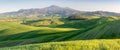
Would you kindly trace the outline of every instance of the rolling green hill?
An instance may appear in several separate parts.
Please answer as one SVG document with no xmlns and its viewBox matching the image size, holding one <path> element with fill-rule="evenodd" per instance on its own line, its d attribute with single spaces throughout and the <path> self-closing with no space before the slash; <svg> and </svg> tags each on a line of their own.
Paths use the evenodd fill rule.
<svg viewBox="0 0 120 50">
<path fill-rule="evenodd" d="M 56 27 L 65 28 L 82 28 L 80 29 L 84 28 L 83 29 L 91 27 L 95 27 L 109 22 L 116 20 L 118 20 L 118 17 L 102 17 L 100 18 L 95 18 L 88 20 L 70 20 L 66 19 L 62 20 L 64 23 L 64 24 L 56 26 Z"/>
<path fill-rule="evenodd" d="M 60 21 L 59 18 L 51 18 L 53 19 L 49 18 L 51 19 L 41 19 L 33 20 L 29 20 L 23 23 L 24 24 L 26 25 L 37 26 L 41 27 L 46 26 L 51 26 L 64 24 L 64 22 Z"/>
<path fill-rule="evenodd" d="M 62 19 L 64 20 L 62 20 L 60 19 L 61 22 L 64 22 L 64 24 L 59 25 L 52 27 L 54 28 L 46 27 L 37 27 L 20 24 L 7 22 L 0 22 L 0 42 L 1 40 L 0 45 L 1 48 L 4 47 L 9 47 L 16 46 L 18 47 L 12 47 L 14 48 L 18 48 L 18 49 L 21 48 L 21 49 L 25 47 L 26 46 L 20 46 L 20 47 L 17 45 L 21 45 L 32 44 L 34 45 L 27 45 L 28 49 L 32 46 L 33 46 L 33 48 L 38 44 L 36 43 L 41 43 L 43 44 L 39 44 L 37 45 L 41 45 L 37 47 L 41 47 L 41 49 L 45 49 L 54 48 L 55 46 L 59 48 L 59 47 L 64 48 L 63 46 L 67 44 L 67 42 L 59 43 L 59 41 L 72 41 L 70 47 L 68 44 L 68 48 L 66 45 L 66 50 L 71 47 L 72 43 L 75 44 L 76 47 L 79 46 L 79 47 L 83 47 L 84 50 L 84 46 L 91 46 L 92 44 L 91 44 L 92 43 L 96 42 L 96 41 L 96 40 L 91 42 L 89 40 L 92 39 L 90 40 L 94 39 L 98 39 L 97 40 L 97 42 L 100 42 L 100 43 L 93 44 L 93 45 L 96 45 L 90 48 L 89 47 L 85 49 L 90 49 L 92 50 L 93 47 L 96 47 L 97 44 L 98 45 L 97 48 L 100 49 L 104 49 L 102 50 L 106 49 L 108 50 L 107 47 L 108 46 L 112 45 L 110 42 L 109 44 L 106 42 L 112 41 L 115 45 L 118 41 L 119 43 L 120 33 L 119 34 L 120 27 L 119 29 L 120 23 L 118 22 L 120 22 L 119 18 L 115 17 L 101 17 L 103 18 L 99 18 L 87 20 L 73 20 L 71 21 Z M 98 40 L 99 39 L 119 39 L 117 40 Z M 47 42 L 58 42 L 56 43 L 51 43 L 45 45 L 46 41 Z M 81 40 L 76 42 L 76 41 L 74 43 L 74 39 L 75 40 L 79 40 Z M 5 49 L 5 50 L 7 49 L 11 49 L 13 48 L 2 48 Z M 48 48 L 43 48 L 47 45 L 48 45 Z M 85 44 L 81 45 L 80 43 L 81 42 L 83 43 Z M 101 46 L 101 44 L 103 44 L 106 46 Z M 82 48 L 74 48 L 76 49 L 80 49 Z M 111 49 L 116 49 L 115 47 Z M 79 44 L 78 46 L 77 43 L 79 43 Z M 91 45 L 86 45 L 88 44 L 90 44 Z M 118 44 L 117 48 L 119 46 Z M 44 44 L 44 47 L 41 46 L 43 46 Z M 85 43 L 84 42 L 85 42 L 87 43 Z M 88 42 L 89 42 L 91 43 L 89 43 Z M 106 43 L 108 44 L 105 44 Z"/>
<path fill-rule="evenodd" d="M 24 25 L 14 23 L 10 22 L 12 23 L 6 22 L 0 22 L 0 39 L 1 43 L 0 41 L 0 47 L 11 46 L 18 45 L 19 44 L 20 45 L 25 44 L 29 43 L 28 44 L 32 43 L 47 42 L 52 41 L 52 39 L 56 39 L 58 37 L 65 36 L 63 35 L 67 35 L 69 34 L 65 32 L 67 32 L 75 30 L 79 30 L 78 29 L 70 28 L 56 28 L 42 27 L 36 27 Z"/>
<path fill-rule="evenodd" d="M 111 39 L 118 38 L 119 40 L 120 36 L 120 31 L 119 33 L 120 27 L 119 29 L 120 24 L 119 21 L 120 23 L 119 19 L 118 21 L 114 21 L 109 23 L 106 23 L 100 26 L 98 26 L 94 28 L 83 33 L 76 36 L 75 35 L 75 39 L 109 39 L 110 38 Z"/>
<path fill-rule="evenodd" d="M 29 31 L 34 30 L 37 28 L 29 26 L 18 24 L 13 22 L 12 24 L 12 22 L 8 22 L 0 21 L 0 34 L 1 32 L 0 36 L 6 35 L 17 34 L 17 33 Z"/>
</svg>

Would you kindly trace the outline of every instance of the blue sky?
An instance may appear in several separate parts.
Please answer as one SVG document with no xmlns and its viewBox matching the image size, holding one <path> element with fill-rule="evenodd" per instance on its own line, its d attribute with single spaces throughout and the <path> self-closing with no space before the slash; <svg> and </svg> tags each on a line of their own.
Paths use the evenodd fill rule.
<svg viewBox="0 0 120 50">
<path fill-rule="evenodd" d="M 84 11 L 104 11 L 119 12 L 120 14 L 120 0 L 0 0 L 0 7 L 1 5 L 0 9 L 0 13 L 14 11 L 16 11 L 20 9 L 24 9 L 35 8 L 42 8 L 47 7 L 51 5 L 57 5 L 63 7 L 69 7 L 77 10 Z"/>
</svg>

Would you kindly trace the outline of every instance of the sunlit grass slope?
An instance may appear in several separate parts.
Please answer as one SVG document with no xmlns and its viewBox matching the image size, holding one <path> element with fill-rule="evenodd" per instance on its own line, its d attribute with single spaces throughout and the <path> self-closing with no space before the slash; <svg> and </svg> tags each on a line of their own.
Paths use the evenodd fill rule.
<svg viewBox="0 0 120 50">
<path fill-rule="evenodd" d="M 0 21 L 0 36 L 7 35 L 17 34 L 17 33 L 29 31 L 37 29 L 36 28 L 29 26 L 19 24 L 10 22 Z"/>
<path fill-rule="evenodd" d="M 69 31 L 73 30 L 77 30 L 78 29 L 70 28 L 56 28 L 42 27 L 37 27 L 31 26 L 20 24 L 18 24 L 14 22 L 12 22 L 0 21 L 0 36 L 5 35 L 19 34 L 19 33 L 32 31 L 37 30 L 38 30 L 42 33 L 47 33 L 56 32 Z"/>
<path fill-rule="evenodd" d="M 59 42 L 54 42 L 46 43 L 34 44 L 26 45 L 18 46 L 10 47 L 0 48 L 0 50 L 120 50 L 120 40 L 118 39 L 110 39 L 108 40 L 104 39 L 102 40 L 85 40 L 73 41 Z"/>
</svg>

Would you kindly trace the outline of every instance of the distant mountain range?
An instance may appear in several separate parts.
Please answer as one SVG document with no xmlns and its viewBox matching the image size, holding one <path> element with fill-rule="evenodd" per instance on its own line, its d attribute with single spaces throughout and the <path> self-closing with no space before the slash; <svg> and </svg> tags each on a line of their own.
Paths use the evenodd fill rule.
<svg viewBox="0 0 120 50">
<path fill-rule="evenodd" d="M 21 9 L 17 11 L 13 12 L 8 12 L 0 14 L 0 16 L 23 16 L 30 17 L 39 16 L 37 17 L 46 16 L 55 16 L 66 17 L 74 14 L 78 14 L 90 16 L 96 16 L 94 15 L 99 16 L 120 16 L 120 13 L 111 12 L 103 11 L 96 11 L 92 12 L 86 11 L 80 11 L 67 7 L 61 7 L 54 5 L 44 8 L 39 8 L 25 9 Z"/>
</svg>

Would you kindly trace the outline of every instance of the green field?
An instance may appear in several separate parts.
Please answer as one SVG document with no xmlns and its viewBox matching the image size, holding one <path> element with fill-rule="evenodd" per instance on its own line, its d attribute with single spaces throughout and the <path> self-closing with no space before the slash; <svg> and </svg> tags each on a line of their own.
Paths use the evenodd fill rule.
<svg viewBox="0 0 120 50">
<path fill-rule="evenodd" d="M 85 20 L 69 20 L 64 18 L 56 19 L 48 19 L 42 20 L 26 21 L 26 23 L 22 23 L 22 24 L 14 22 L 2 21 L 0 21 L 0 50 L 120 50 L 120 30 L 120 22 L 119 18 L 115 17 L 102 17 L 100 18 L 96 18 Z M 49 24 L 47 25 L 43 25 L 47 23 Z M 38 26 L 36 28 L 36 25 L 40 25 Z"/>
<path fill-rule="evenodd" d="M 119 44 L 120 40 L 118 39 L 110 39 L 108 40 L 105 39 L 101 40 L 84 40 L 72 41 L 58 42 L 43 43 L 38 44 L 40 43 L 36 44 L 32 44 L 19 46 L 10 47 L 0 48 L 0 50 L 120 50 L 120 42 Z"/>
</svg>

